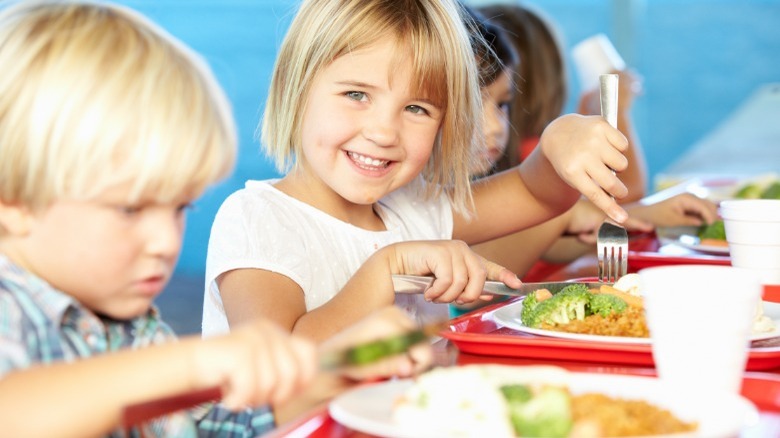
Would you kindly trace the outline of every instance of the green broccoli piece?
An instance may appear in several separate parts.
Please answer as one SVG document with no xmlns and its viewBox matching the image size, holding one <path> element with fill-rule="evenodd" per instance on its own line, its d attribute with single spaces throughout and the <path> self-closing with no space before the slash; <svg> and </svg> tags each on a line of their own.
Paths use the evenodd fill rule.
<svg viewBox="0 0 780 438">
<path fill-rule="evenodd" d="M 606 317 L 613 313 L 620 314 L 624 312 L 628 306 L 626 302 L 621 298 L 614 295 L 606 294 L 595 294 L 590 298 L 589 313 L 592 314 L 597 314 Z"/>
<path fill-rule="evenodd" d="M 762 191 L 761 186 L 755 183 L 750 183 L 743 186 L 736 191 L 734 195 L 735 198 L 744 199 L 756 199 L 761 197 L 761 193 Z"/>
<path fill-rule="evenodd" d="M 561 388 L 549 386 L 543 388 L 529 400 L 525 402 L 508 399 L 510 418 L 517 436 L 526 437 L 565 437 L 569 435 L 572 425 L 571 399 L 567 391 Z"/>
<path fill-rule="evenodd" d="M 528 401 L 532 398 L 532 394 L 531 390 L 527 385 L 519 384 L 513 384 L 509 385 L 504 385 L 499 388 L 502 394 L 508 403 L 522 404 Z"/>
<path fill-rule="evenodd" d="M 575 319 L 583 320 L 586 315 L 586 307 L 589 303 L 591 295 L 586 286 L 581 284 L 566 287 L 546 300 L 536 303 L 524 316 L 521 312 L 521 320 L 526 327 L 537 328 L 543 323 L 552 324 L 566 324 Z M 525 306 L 523 310 L 525 313 Z"/>
<path fill-rule="evenodd" d="M 719 219 L 708 225 L 706 224 L 699 227 L 697 234 L 700 239 L 711 239 L 726 240 L 724 221 L 721 219 Z"/>
<path fill-rule="evenodd" d="M 776 181 L 770 185 L 761 193 L 760 197 L 763 199 L 776 199 L 780 200 L 780 181 Z"/>
<path fill-rule="evenodd" d="M 530 293 L 523 299 L 522 303 L 522 307 L 520 316 L 522 323 L 526 326 L 531 327 L 531 323 L 533 322 L 535 310 L 538 304 L 535 293 Z"/>
</svg>

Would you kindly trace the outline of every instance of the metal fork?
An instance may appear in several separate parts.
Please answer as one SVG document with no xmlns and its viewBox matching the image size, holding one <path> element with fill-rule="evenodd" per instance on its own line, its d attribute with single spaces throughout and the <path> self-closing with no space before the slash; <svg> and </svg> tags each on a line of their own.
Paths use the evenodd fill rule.
<svg viewBox="0 0 780 438">
<path fill-rule="evenodd" d="M 606 219 L 599 228 L 597 235 L 598 275 L 599 282 L 613 283 L 627 273 L 628 237 L 626 229 Z M 605 74 L 600 76 L 600 92 L 601 114 L 613 127 L 617 128 L 617 107 L 618 85 L 618 74 Z"/>
</svg>

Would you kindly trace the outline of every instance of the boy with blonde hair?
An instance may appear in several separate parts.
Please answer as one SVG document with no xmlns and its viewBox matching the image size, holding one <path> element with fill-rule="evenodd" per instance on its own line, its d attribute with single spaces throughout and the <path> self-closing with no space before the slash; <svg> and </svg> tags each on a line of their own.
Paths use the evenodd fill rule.
<svg viewBox="0 0 780 438">
<path fill-rule="evenodd" d="M 224 409 L 211 409 L 198 425 L 201 435 L 254 436 L 274 427 L 274 418 L 266 404 L 283 402 L 313 380 L 318 359 L 312 343 L 291 336 L 269 322 L 255 321 L 209 340 L 189 339 L 157 346 L 176 337 L 151 304 L 171 277 L 180 249 L 186 209 L 203 190 L 232 170 L 236 153 L 236 136 L 228 103 L 207 66 L 190 50 L 140 15 L 123 7 L 79 2 L 22 2 L 0 10 L 0 425 L 4 436 L 126 436 L 119 428 L 122 407 L 138 402 L 216 386 L 222 387 Z M 193 415 L 179 411 L 129 431 L 131 436 L 193 436 L 198 433 Z M 385 312 L 383 333 L 413 326 L 412 321 Z M 408 358 L 397 361 L 395 370 L 415 371 Z M 417 355 L 418 367 L 430 364 L 430 357 Z"/>
</svg>

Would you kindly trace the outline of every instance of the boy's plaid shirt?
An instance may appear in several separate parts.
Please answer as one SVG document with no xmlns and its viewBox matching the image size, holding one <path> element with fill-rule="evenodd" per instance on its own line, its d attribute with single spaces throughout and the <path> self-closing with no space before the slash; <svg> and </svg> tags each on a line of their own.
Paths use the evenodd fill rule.
<svg viewBox="0 0 780 438">
<path fill-rule="evenodd" d="M 159 343 L 175 341 L 176 337 L 170 327 L 162 321 L 157 310 L 153 308 L 146 314 L 128 321 L 118 321 L 96 316 L 71 297 L 55 289 L 46 282 L 12 263 L 0 253 L 0 378 L 15 370 L 27 368 L 35 364 L 66 362 L 128 348 L 136 349 Z M 234 413 L 218 406 L 205 405 L 188 412 L 179 412 L 161 417 L 129 431 L 117 430 L 108 436 L 113 437 L 141 436 L 148 437 L 256 437 L 274 428 L 274 419 L 268 407 Z"/>
</svg>

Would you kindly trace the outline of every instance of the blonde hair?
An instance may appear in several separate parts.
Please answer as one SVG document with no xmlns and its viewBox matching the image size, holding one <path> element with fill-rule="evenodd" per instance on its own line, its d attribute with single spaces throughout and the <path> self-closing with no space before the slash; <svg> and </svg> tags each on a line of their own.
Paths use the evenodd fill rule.
<svg viewBox="0 0 780 438">
<path fill-rule="evenodd" d="M 295 159 L 301 152 L 300 132 L 308 94 L 317 73 L 344 54 L 392 37 L 398 44 L 397 57 L 412 56 L 414 83 L 419 88 L 413 91 L 423 93 L 444 110 L 444 117 L 429 161 L 422 173 L 427 197 L 447 190 L 457 211 L 465 212 L 472 204 L 468 170 L 474 158 L 474 144 L 481 141 L 481 98 L 476 64 L 467 29 L 463 21 L 468 19 L 458 3 L 452 0 L 309 0 L 303 2 L 288 31 L 278 55 L 271 82 L 262 125 L 262 141 L 267 155 L 274 160 L 279 171 L 284 172 L 299 164 Z"/>
<path fill-rule="evenodd" d="M 59 198 L 89 200 L 113 185 L 132 182 L 129 203 L 148 195 L 161 203 L 185 194 L 197 196 L 210 184 L 225 176 L 233 167 L 236 151 L 236 133 L 229 104 L 208 67 L 197 55 L 153 23 L 127 8 L 84 2 L 35 1 L 19 3 L 0 12 L 0 197 L 5 203 L 26 205 L 33 209 L 44 208 Z"/>
</svg>

